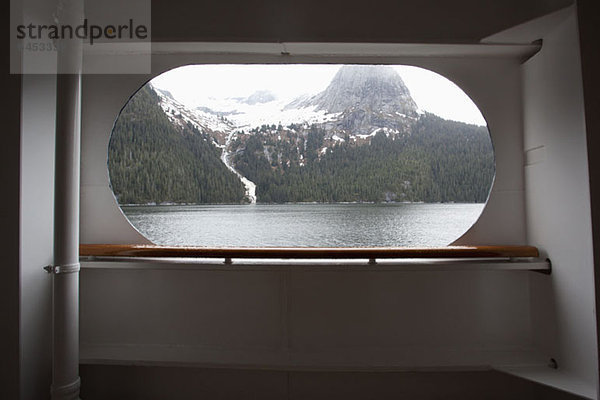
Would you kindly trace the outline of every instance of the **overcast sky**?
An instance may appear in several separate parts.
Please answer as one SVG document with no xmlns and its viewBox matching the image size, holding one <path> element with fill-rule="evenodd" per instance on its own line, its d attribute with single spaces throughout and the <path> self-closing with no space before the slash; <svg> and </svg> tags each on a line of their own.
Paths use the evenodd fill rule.
<svg viewBox="0 0 600 400">
<path fill-rule="evenodd" d="M 210 98 L 220 99 L 230 97 L 246 97 L 258 90 L 269 90 L 280 98 L 290 100 L 302 94 L 315 94 L 325 89 L 341 65 L 305 65 L 195 65 L 180 67 L 167 72 L 153 79 L 152 84 L 161 89 L 170 91 L 174 97 L 185 104 L 195 106 L 202 105 L 203 99 Z M 466 94 L 452 82 L 440 75 L 424 69 L 410 66 L 394 66 L 404 81 L 417 105 L 422 109 L 448 119 L 482 125 L 486 124 L 479 110 Z"/>
</svg>

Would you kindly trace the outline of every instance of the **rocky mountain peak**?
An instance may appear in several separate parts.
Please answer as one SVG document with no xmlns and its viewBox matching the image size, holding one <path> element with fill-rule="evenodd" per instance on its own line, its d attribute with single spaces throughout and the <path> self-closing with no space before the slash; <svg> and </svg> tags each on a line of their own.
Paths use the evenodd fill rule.
<svg viewBox="0 0 600 400">
<path fill-rule="evenodd" d="M 316 105 L 318 110 L 324 110 L 330 113 L 336 113 L 354 109 L 359 109 L 385 113 L 397 113 L 415 117 L 417 113 L 417 107 L 401 77 L 394 69 L 388 66 L 376 65 L 347 65 L 341 67 L 325 91 L 319 94 L 311 99 L 312 105 Z"/>
<path fill-rule="evenodd" d="M 267 90 L 258 90 L 243 100 L 244 103 L 251 105 L 266 103 L 276 100 L 276 96 L 271 92 Z"/>
</svg>

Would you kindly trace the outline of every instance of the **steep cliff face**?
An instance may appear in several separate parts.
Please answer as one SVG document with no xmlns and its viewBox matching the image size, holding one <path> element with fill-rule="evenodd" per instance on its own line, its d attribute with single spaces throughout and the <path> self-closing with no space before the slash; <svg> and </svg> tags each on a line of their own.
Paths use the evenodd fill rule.
<svg viewBox="0 0 600 400">
<path fill-rule="evenodd" d="M 402 79 L 396 71 L 390 67 L 384 66 L 370 66 L 351 65 L 340 68 L 326 90 L 310 98 L 289 106 L 292 107 L 314 107 L 318 111 L 324 111 L 331 114 L 339 114 L 339 116 L 325 126 L 325 130 L 339 134 L 364 135 L 369 135 L 381 128 L 393 133 L 407 133 L 409 127 L 418 116 L 418 108 Z"/>
<path fill-rule="evenodd" d="M 330 113 L 335 113 L 358 109 L 368 111 L 380 113 L 399 114 L 416 117 L 417 107 L 402 79 L 396 71 L 390 67 L 384 66 L 367 66 L 353 65 L 341 67 L 325 91 L 317 95 L 309 101 L 316 106 L 318 110 L 324 110 Z"/>
</svg>

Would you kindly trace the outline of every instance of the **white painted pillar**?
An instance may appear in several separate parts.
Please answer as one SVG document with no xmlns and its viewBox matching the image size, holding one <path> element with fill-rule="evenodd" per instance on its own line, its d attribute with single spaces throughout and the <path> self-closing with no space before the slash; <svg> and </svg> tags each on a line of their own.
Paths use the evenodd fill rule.
<svg viewBox="0 0 600 400">
<path fill-rule="evenodd" d="M 66 74 L 57 76 L 56 154 L 55 169 L 55 197 L 54 230 L 55 234 L 53 282 L 53 379 L 51 391 L 53 400 L 79 399 L 79 375 L 79 198 L 80 142 L 80 91 L 81 75 Z"/>
<path fill-rule="evenodd" d="M 56 113 L 55 186 L 54 237 L 53 293 L 53 377 L 51 389 L 52 400 L 66 400 L 79 399 L 80 384 L 79 371 L 79 212 L 80 162 L 81 68 L 82 63 L 81 42 L 74 40 L 67 40 L 59 42 Z M 77 0 L 59 1 L 57 17 L 59 23 L 75 26 L 82 22 L 83 16 L 82 2 Z"/>
</svg>

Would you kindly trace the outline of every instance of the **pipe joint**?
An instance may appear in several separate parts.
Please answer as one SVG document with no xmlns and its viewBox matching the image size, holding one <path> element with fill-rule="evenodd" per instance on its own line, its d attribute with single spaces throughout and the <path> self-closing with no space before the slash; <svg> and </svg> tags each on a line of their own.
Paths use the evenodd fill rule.
<svg viewBox="0 0 600 400">
<path fill-rule="evenodd" d="M 56 274 L 75 273 L 80 271 L 80 263 L 71 263 L 73 264 L 55 265 L 49 265 L 43 268 L 49 273 L 52 274 Z"/>
</svg>

